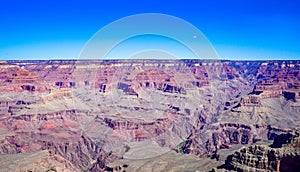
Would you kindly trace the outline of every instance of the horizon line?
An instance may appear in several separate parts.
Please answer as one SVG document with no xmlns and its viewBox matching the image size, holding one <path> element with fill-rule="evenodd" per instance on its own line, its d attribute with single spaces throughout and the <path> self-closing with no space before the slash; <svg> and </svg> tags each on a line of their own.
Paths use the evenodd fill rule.
<svg viewBox="0 0 300 172">
<path fill-rule="evenodd" d="M 65 58 L 67 59 L 40 59 L 42 60 L 36 59 L 17 59 L 1 60 L 0 58 L 0 62 L 3 61 L 9 62 L 10 61 L 123 61 L 127 60 L 132 61 L 136 60 L 141 61 L 141 60 L 156 61 L 174 61 L 185 60 L 189 60 L 206 61 L 204 60 L 213 61 L 300 61 L 300 59 L 262 59 L 190 59 L 186 58 L 178 59 L 142 59 L 121 59 L 123 58 L 117 59 L 71 59 Z"/>
</svg>

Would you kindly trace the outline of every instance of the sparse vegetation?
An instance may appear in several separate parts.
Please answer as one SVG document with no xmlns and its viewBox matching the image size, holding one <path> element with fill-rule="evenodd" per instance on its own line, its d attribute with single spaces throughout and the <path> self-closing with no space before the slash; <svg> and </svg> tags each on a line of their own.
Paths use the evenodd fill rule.
<svg viewBox="0 0 300 172">
<path fill-rule="evenodd" d="M 177 147 L 179 153 L 184 154 L 183 147 L 185 145 L 186 141 L 184 141 L 180 143 L 179 144 Z"/>
</svg>

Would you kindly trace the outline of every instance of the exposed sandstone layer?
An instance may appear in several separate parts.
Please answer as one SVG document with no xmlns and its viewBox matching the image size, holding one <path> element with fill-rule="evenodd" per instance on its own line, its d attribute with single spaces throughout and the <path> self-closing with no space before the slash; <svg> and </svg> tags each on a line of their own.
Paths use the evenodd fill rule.
<svg viewBox="0 0 300 172">
<path fill-rule="evenodd" d="M 128 167 L 123 167 L 124 164 L 113 166 L 106 166 L 113 161 L 128 157 L 128 146 L 150 141 L 157 147 L 148 146 L 135 149 L 135 154 L 141 156 L 151 148 L 172 151 L 171 155 L 163 156 L 164 151 L 158 151 L 155 156 L 167 159 L 166 163 L 171 162 L 181 169 L 185 168 L 179 164 L 181 154 L 191 154 L 204 158 L 217 156 L 219 151 L 230 149 L 236 145 L 245 145 L 252 144 L 262 139 L 277 140 L 280 134 L 287 133 L 299 127 L 300 99 L 300 61 L 270 61 L 266 62 L 256 61 L 178 60 L 121 60 L 99 61 L 77 61 L 10 61 L 0 64 L 0 156 L 30 154 L 42 151 L 51 151 L 52 155 L 61 157 L 65 161 L 59 161 L 72 171 L 79 170 L 95 171 L 129 169 L 136 170 L 145 168 L 132 168 L 131 164 L 141 163 L 146 164 L 144 160 L 136 161 L 131 159 Z M 185 167 L 191 170 L 203 169 L 193 163 L 192 167 Z M 207 162 L 202 159 L 194 160 L 192 157 L 189 161 L 198 161 Z M 156 160 L 153 156 L 150 164 L 155 164 Z M 170 160 L 174 153 L 177 161 Z M 169 166 L 159 168 L 175 170 Z"/>
<path fill-rule="evenodd" d="M 299 132 L 295 132 L 297 133 L 293 133 L 283 134 L 279 135 L 272 145 L 257 144 L 242 148 L 242 149 L 229 156 L 222 167 L 226 170 L 243 171 L 252 172 L 275 171 L 295 171 L 299 170 L 300 166 L 299 162 L 300 158 L 300 151 Z M 218 170 L 222 172 L 222 169 Z"/>
</svg>

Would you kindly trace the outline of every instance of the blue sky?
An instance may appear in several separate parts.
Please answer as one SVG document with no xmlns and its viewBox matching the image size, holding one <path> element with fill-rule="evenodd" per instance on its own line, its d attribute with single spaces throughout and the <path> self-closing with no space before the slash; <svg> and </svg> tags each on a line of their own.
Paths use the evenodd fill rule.
<svg viewBox="0 0 300 172">
<path fill-rule="evenodd" d="M 218 53 L 220 58 L 225 59 L 300 59 L 300 2 L 296 0 L 226 0 L 213 0 L 209 1 L 193 0 L 135 0 L 119 1 L 113 0 L 107 1 L 75 0 L 41 0 L 0 0 L 0 59 L 64 59 L 77 58 L 81 50 L 89 39 L 100 29 L 106 25 L 118 19 L 131 15 L 142 13 L 161 13 L 175 16 L 183 19 L 192 24 L 202 31 L 213 45 Z"/>
</svg>

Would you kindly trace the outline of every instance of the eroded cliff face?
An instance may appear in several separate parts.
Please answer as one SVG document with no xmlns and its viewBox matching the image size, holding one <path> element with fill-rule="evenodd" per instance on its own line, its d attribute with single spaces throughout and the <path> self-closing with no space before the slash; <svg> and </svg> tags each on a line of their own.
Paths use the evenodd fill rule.
<svg viewBox="0 0 300 172">
<path fill-rule="evenodd" d="M 236 153 L 228 158 L 230 169 L 237 171 L 263 171 L 267 170 L 274 171 L 279 171 L 278 166 L 279 168 L 279 164 L 278 164 L 280 156 L 280 151 L 276 149 L 269 149 L 268 146 L 258 145 L 254 145 L 256 146 L 250 146 L 249 148 L 245 148 Z"/>
<path fill-rule="evenodd" d="M 238 144 L 245 145 L 254 143 L 260 140 L 281 140 L 282 135 L 293 130 L 273 128 L 269 124 L 268 126 L 262 125 L 263 126 L 255 125 L 248 125 L 233 123 L 225 123 L 223 124 L 219 124 L 212 127 L 211 129 L 204 132 L 193 133 L 188 137 L 183 146 L 184 153 L 193 154 L 201 156 L 210 156 L 216 152 L 221 149 L 227 149 L 233 146 Z M 206 136 L 205 140 L 202 138 Z"/>
<path fill-rule="evenodd" d="M 98 170 L 104 169 L 106 163 L 110 162 L 118 158 L 110 152 L 103 150 L 104 141 L 98 140 L 97 141 L 93 140 L 80 129 L 80 125 L 78 123 L 72 122 L 67 118 L 72 116 L 72 112 L 61 112 L 60 115 L 46 114 L 40 115 L 42 114 L 31 115 L 28 117 L 21 116 L 17 118 L 13 118 L 7 123 L 3 122 L 3 129 L 7 124 L 9 131 L 6 135 L 1 138 L 0 145 L 0 155 L 29 153 L 33 153 L 42 150 L 48 150 L 51 154 L 60 156 L 66 160 L 64 161 L 72 164 L 72 168 L 79 170 L 86 170 L 96 165 Z M 52 167 L 53 171 L 58 168 Z M 44 116 L 41 119 L 40 116 Z"/>
<path fill-rule="evenodd" d="M 264 144 L 257 144 L 245 147 L 241 149 L 233 154 L 228 156 L 225 164 L 221 167 L 227 170 L 242 171 L 251 171 L 255 172 L 264 171 L 295 171 L 299 170 L 300 164 L 299 165 L 300 152 L 299 132 L 292 132 L 294 133 L 282 134 L 277 137 L 281 137 L 281 139 L 274 140 L 273 144 L 271 146 Z M 282 145 L 279 148 L 278 145 Z M 277 148 L 273 147 L 276 146 Z M 281 143 L 284 142 L 284 144 Z M 222 169 L 219 170 L 222 171 Z"/>
<path fill-rule="evenodd" d="M 221 150 L 225 150 L 238 145 L 249 145 L 261 140 L 281 140 L 282 134 L 286 134 L 299 126 L 300 100 L 300 63 L 296 61 L 276 61 L 262 62 L 198 60 L 161 61 L 153 60 L 123 60 L 125 61 L 113 60 L 109 61 L 40 61 L 36 62 L 12 61 L 0 64 L 0 158 L 5 155 L 12 155 L 33 154 L 40 151 L 50 151 L 51 156 L 57 156 L 65 161 L 58 161 L 66 164 L 64 168 L 73 170 L 100 171 L 117 171 L 121 169 L 134 169 L 130 164 L 120 165 L 113 168 L 107 166 L 108 163 L 127 157 L 129 152 L 136 149 L 129 146 L 135 143 L 141 143 L 148 141 L 164 150 L 195 155 L 199 157 L 214 157 Z M 257 154 L 261 151 L 267 160 L 258 160 L 249 165 L 249 169 L 284 169 L 289 167 L 282 164 L 278 167 L 273 165 L 279 162 L 270 159 L 274 158 L 287 163 L 292 162 L 290 154 L 277 155 L 275 147 L 271 149 L 257 146 L 253 146 L 232 157 L 232 162 L 237 162 L 236 168 L 240 168 L 238 163 L 246 163 L 250 159 L 255 159 Z M 162 156 L 150 151 L 149 155 Z M 146 151 L 137 146 L 141 154 Z"/>
</svg>

